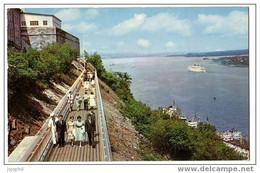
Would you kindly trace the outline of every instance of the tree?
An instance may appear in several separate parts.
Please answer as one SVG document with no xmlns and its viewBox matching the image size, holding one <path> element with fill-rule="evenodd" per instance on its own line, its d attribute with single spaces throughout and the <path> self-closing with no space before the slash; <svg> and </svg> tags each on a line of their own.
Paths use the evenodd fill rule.
<svg viewBox="0 0 260 173">
<path fill-rule="evenodd" d="M 104 74 L 106 71 L 103 65 L 102 60 L 100 54 L 99 56 L 96 52 L 92 55 L 90 55 L 87 53 L 85 54 L 85 58 L 88 63 L 90 63 L 96 68 L 98 76 L 100 76 L 102 78 Z"/>
<path fill-rule="evenodd" d="M 36 83 L 39 81 L 43 82 L 47 82 L 56 75 L 63 73 L 67 73 L 69 69 L 71 62 L 77 58 L 77 53 L 75 49 L 71 48 L 69 44 L 64 44 L 54 43 L 49 45 L 40 51 L 31 48 L 26 52 L 22 52 L 16 51 L 12 49 L 8 49 L 8 93 L 9 101 L 13 99 L 10 99 L 16 94 L 22 95 L 21 94 L 25 95 L 30 92 L 37 87 Z"/>
</svg>

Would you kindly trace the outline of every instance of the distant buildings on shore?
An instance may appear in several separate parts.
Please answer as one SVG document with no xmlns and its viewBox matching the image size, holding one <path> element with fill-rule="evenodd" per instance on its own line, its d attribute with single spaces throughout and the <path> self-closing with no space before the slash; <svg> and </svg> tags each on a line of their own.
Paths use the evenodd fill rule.
<svg viewBox="0 0 260 173">
<path fill-rule="evenodd" d="M 233 129 L 231 130 L 229 130 L 221 132 L 217 132 L 217 135 L 220 136 L 226 145 L 234 149 L 241 154 L 249 159 L 249 141 L 248 137 L 243 137 L 241 132 Z"/>
<path fill-rule="evenodd" d="M 185 116 L 180 115 L 180 110 L 173 105 L 174 106 L 170 106 L 167 108 L 162 108 L 162 111 L 169 116 L 169 118 L 177 117 L 179 119 L 187 123 L 188 126 L 197 128 L 199 122 L 201 122 L 201 119 L 200 118 L 195 116 L 190 119 L 192 120 L 187 120 L 187 117 Z"/>
<path fill-rule="evenodd" d="M 78 38 L 67 32 L 61 29 L 61 20 L 55 16 L 50 14 L 28 13 L 21 9 L 17 8 L 11 8 L 7 10 L 8 25 L 7 26 L 8 43 L 8 47 L 12 47 L 18 50 L 27 50 L 31 47 L 40 50 L 45 47 L 49 44 L 54 43 L 70 43 L 71 47 L 77 49 L 79 55 L 80 51 L 80 43 Z"/>
<path fill-rule="evenodd" d="M 242 138 L 242 133 L 240 131 L 232 130 L 228 130 L 223 132 L 219 132 L 217 133 L 224 141 L 228 142 L 229 141 L 237 140 L 241 140 Z"/>
<path fill-rule="evenodd" d="M 217 59 L 213 59 L 214 62 L 218 62 L 222 64 L 222 65 L 237 66 L 248 66 L 249 64 L 249 56 L 247 55 L 238 55 L 240 56 L 236 55 L 238 56 L 230 56 L 222 57 Z"/>
</svg>

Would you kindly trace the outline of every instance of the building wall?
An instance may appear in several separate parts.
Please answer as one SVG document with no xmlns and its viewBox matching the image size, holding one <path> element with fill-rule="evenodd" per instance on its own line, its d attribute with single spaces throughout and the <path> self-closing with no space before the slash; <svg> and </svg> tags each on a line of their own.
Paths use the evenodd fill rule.
<svg viewBox="0 0 260 173">
<path fill-rule="evenodd" d="M 58 28 L 54 27 L 24 27 L 20 28 L 22 29 L 21 36 L 22 34 L 22 42 L 23 48 L 27 50 L 30 47 L 40 50 L 45 47 L 49 44 L 56 42 L 59 43 L 68 43 L 70 44 L 72 48 L 78 49 L 78 55 L 80 52 L 80 46 L 79 39 L 76 37 Z"/>
<path fill-rule="evenodd" d="M 20 18 L 20 9 L 8 9 L 7 13 L 8 23 L 7 29 L 8 33 L 7 32 L 8 38 L 8 45 L 9 47 L 13 47 L 19 50 L 23 49 L 22 48 L 21 35 Z"/>
<path fill-rule="evenodd" d="M 56 29 L 56 35 L 57 33 L 56 38 L 58 43 L 68 43 L 72 46 L 71 47 L 78 50 L 78 54 L 80 54 L 80 43 L 78 38 L 72 35 L 61 29 L 57 28 Z"/>
<path fill-rule="evenodd" d="M 21 29 L 22 41 L 22 45 L 23 49 L 28 50 L 29 47 L 35 48 L 39 50 L 40 50 L 45 47 L 49 44 L 56 42 L 56 28 L 54 27 L 22 27 Z"/>
<path fill-rule="evenodd" d="M 61 21 L 56 18 L 56 17 L 49 15 L 29 14 L 31 13 L 21 13 L 20 20 L 21 18 L 21 27 L 56 27 L 61 28 Z M 38 21 L 38 25 L 31 25 L 30 21 Z M 45 24 L 44 26 L 44 22 L 46 22 Z"/>
<path fill-rule="evenodd" d="M 56 27 L 61 29 L 61 21 L 54 17 L 52 18 L 53 22 L 52 20 L 53 24 L 53 27 Z"/>
</svg>

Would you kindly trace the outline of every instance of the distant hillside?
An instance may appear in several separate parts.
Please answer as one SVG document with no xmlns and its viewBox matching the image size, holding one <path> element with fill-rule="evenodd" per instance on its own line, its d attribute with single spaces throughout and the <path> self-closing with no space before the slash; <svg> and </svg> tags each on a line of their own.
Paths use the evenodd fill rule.
<svg viewBox="0 0 260 173">
<path fill-rule="evenodd" d="M 194 53 L 188 53 L 183 56 L 187 57 L 195 57 L 210 56 L 222 56 L 237 55 L 248 55 L 248 49 L 244 49 L 240 50 L 235 50 L 219 51 L 210 52 Z"/>
<path fill-rule="evenodd" d="M 248 49 L 244 49 L 240 50 L 232 50 L 220 51 L 204 52 L 192 53 L 174 52 L 155 53 L 142 53 L 132 52 L 118 53 L 100 54 L 102 55 L 102 59 L 111 58 L 127 58 L 132 57 L 130 58 L 136 57 L 134 58 L 143 57 L 159 57 L 174 57 L 179 56 L 190 57 L 194 57 L 213 56 L 220 56 L 239 55 L 248 55 Z"/>
</svg>

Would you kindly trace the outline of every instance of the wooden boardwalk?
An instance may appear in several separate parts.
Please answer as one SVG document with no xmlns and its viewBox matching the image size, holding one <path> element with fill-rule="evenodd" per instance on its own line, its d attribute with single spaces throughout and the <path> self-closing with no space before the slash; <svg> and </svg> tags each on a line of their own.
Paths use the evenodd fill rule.
<svg viewBox="0 0 260 173">
<path fill-rule="evenodd" d="M 88 138 L 86 133 L 86 139 L 87 140 L 82 143 L 82 147 L 79 147 L 79 143 L 75 142 L 73 148 L 71 145 L 69 141 L 65 143 L 65 146 L 59 148 L 58 146 L 54 148 L 52 148 L 45 161 L 56 162 L 75 162 L 98 161 L 102 161 L 103 159 L 103 150 L 102 145 L 100 141 L 99 119 L 99 115 L 97 109 L 94 110 L 96 117 L 96 130 L 94 139 L 95 141 L 93 147 L 88 144 Z M 83 102 L 82 102 L 80 111 L 76 111 L 76 105 L 74 100 L 73 110 L 67 116 L 66 122 L 67 121 L 68 121 L 70 116 L 74 116 L 74 120 L 77 120 L 76 119 L 79 114 L 84 122 L 87 117 L 87 115 L 88 111 L 84 110 L 83 109 Z M 84 88 L 82 86 L 79 91 L 81 97 L 83 97 L 84 92 Z"/>
</svg>

